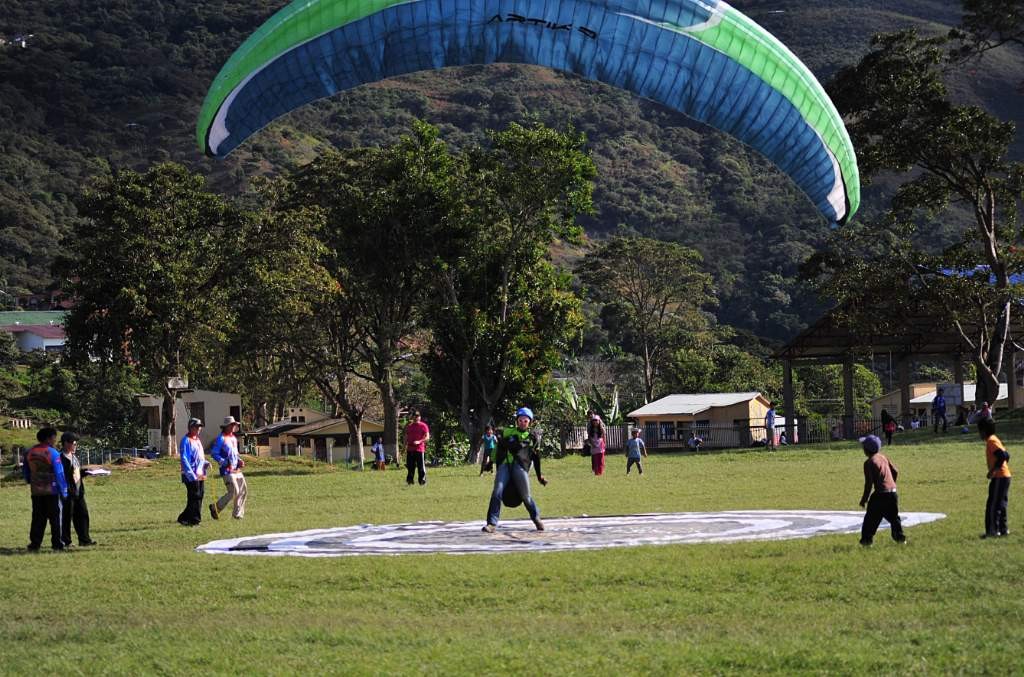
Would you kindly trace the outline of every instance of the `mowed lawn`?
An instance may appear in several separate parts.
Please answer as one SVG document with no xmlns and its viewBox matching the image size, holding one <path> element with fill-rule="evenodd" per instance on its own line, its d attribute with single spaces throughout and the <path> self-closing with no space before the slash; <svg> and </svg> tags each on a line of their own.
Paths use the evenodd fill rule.
<svg viewBox="0 0 1024 677">
<path fill-rule="evenodd" d="M 427 487 L 406 487 L 403 474 L 314 467 L 300 461 L 252 461 L 246 470 L 251 494 L 245 520 L 209 520 L 190 530 L 174 523 L 185 499 L 173 460 L 86 481 L 97 547 L 61 554 L 25 554 L 30 506 L 27 486 L 5 481 L 0 494 L 0 641 L 3 673 L 207 674 L 211 673 L 470 674 L 700 674 L 744 672 L 790 674 L 1021 673 L 1024 669 L 1024 503 L 1020 483 L 1011 486 L 1009 538 L 980 541 L 987 485 L 982 444 L 977 435 L 912 433 L 885 450 L 898 466 L 901 510 L 944 512 L 948 519 L 908 529 L 909 544 L 900 548 L 882 531 L 871 549 L 860 548 L 856 534 L 787 541 L 667 546 L 546 554 L 326 558 L 214 556 L 195 553 L 194 546 L 214 539 L 364 523 L 483 519 L 491 482 L 471 468 L 431 469 Z M 592 477 L 587 459 L 576 457 L 544 463 L 550 486 L 534 488 L 544 516 L 740 509 L 858 509 L 863 455 L 853 442 L 778 451 L 652 457 L 645 476 L 624 476 L 625 458 L 611 455 L 606 477 Z M 1024 478 L 1024 427 L 1000 431 Z M 209 482 L 208 495 L 223 490 L 219 482 Z M 526 517 L 522 507 L 504 516 Z"/>
</svg>

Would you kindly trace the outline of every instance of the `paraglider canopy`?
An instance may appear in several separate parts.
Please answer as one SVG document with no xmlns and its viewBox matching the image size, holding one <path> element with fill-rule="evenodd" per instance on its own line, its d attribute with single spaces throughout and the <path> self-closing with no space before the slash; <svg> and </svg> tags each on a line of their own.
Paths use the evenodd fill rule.
<svg viewBox="0 0 1024 677">
<path fill-rule="evenodd" d="M 275 118 L 305 104 L 356 86 L 406 73 L 458 65 L 503 62 L 534 64 L 572 73 L 615 86 L 660 103 L 729 134 L 758 150 L 791 177 L 830 222 L 845 223 L 857 210 L 861 196 L 855 153 L 839 114 L 813 75 L 784 45 L 736 9 L 714 0 L 297 0 L 274 15 L 235 52 L 209 89 L 197 126 L 198 144 L 209 156 L 222 157 Z"/>
</svg>

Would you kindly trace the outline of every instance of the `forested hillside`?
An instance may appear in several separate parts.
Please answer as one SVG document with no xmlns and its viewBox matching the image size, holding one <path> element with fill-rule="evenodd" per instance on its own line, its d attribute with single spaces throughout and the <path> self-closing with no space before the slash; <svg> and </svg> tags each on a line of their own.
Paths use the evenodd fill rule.
<svg viewBox="0 0 1024 677">
<path fill-rule="evenodd" d="M 286 2 L 282 0 L 154 0 L 140 4 L 100 0 L 7 0 L 0 11 L 0 35 L 33 34 L 26 46 L 0 47 L 0 288 L 39 291 L 51 284 L 50 262 L 75 213 L 73 198 L 89 178 L 110 166 L 140 168 L 169 158 L 206 173 L 214 186 L 228 193 L 242 192 L 254 176 L 290 169 L 311 159 L 321 147 L 385 143 L 409 131 L 414 116 L 439 126 L 446 141 L 457 146 L 482 139 L 484 132 L 532 116 L 552 126 L 574 125 L 586 133 L 600 174 L 595 199 L 598 213 L 585 224 L 591 234 L 607 233 L 622 224 L 645 235 L 692 245 L 703 251 L 721 300 L 719 320 L 776 340 L 790 336 L 814 315 L 814 298 L 794 281 L 797 267 L 825 236 L 827 228 L 812 206 L 778 170 L 735 141 L 665 109 L 608 87 L 539 68 L 499 65 L 418 74 L 344 93 L 285 117 L 247 142 L 225 162 L 207 160 L 194 145 L 194 125 L 205 91 L 222 64 L 245 37 Z M 871 0 L 854 3 L 826 0 L 820 2 L 760 1 L 732 2 L 781 38 L 822 80 L 866 51 L 871 34 L 911 26 L 942 34 L 958 21 L 959 3 L 942 0 Z M 1008 49 L 993 53 L 957 81 L 957 96 L 981 104 L 1004 119 L 1023 119 L 1024 97 L 1013 90 L 1024 77 L 1024 55 Z M 869 189 L 862 214 L 878 209 L 877 189 Z"/>
</svg>

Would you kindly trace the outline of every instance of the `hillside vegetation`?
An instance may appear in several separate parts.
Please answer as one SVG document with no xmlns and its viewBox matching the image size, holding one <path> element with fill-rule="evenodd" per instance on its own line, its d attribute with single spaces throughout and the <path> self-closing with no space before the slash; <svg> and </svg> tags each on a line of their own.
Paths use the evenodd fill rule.
<svg viewBox="0 0 1024 677">
<path fill-rule="evenodd" d="M 796 267 L 824 238 L 827 228 L 807 199 L 769 163 L 734 140 L 626 92 L 540 68 L 500 65 L 422 73 L 359 88 L 292 113 L 256 135 L 224 162 L 209 161 L 194 147 L 194 122 L 207 87 L 230 53 L 284 2 L 223 0 L 201 3 L 172 0 L 136 4 L 83 0 L 9 0 L 0 14 L 0 34 L 33 33 L 29 47 L 0 49 L 0 287 L 38 291 L 51 284 L 50 261 L 75 214 L 74 197 L 91 177 L 112 167 L 142 168 L 169 158 L 206 173 L 215 187 L 231 194 L 244 192 L 253 177 L 291 169 L 311 159 L 323 148 L 387 143 L 408 132 L 414 117 L 436 124 L 455 147 L 482 140 L 485 132 L 531 116 L 558 128 L 570 123 L 586 133 L 599 171 L 595 201 L 599 212 L 584 224 L 591 234 L 603 234 L 623 224 L 641 233 L 698 247 L 715 277 L 721 302 L 719 319 L 771 339 L 784 339 L 802 327 L 817 308 L 812 295 L 795 281 Z M 928 32 L 944 32 L 958 21 L 958 4 L 939 0 L 864 1 L 851 8 L 848 3 L 833 0 L 812 4 L 782 1 L 734 3 L 779 36 L 822 80 L 864 52 L 871 34 L 913 25 Z M 995 52 L 964 74 L 953 88 L 961 99 L 982 104 L 1006 119 L 1022 119 L 1022 96 L 1005 94 L 1024 77 L 1024 56 L 1009 49 Z M 884 185 L 868 191 L 864 214 L 877 210 Z"/>
</svg>

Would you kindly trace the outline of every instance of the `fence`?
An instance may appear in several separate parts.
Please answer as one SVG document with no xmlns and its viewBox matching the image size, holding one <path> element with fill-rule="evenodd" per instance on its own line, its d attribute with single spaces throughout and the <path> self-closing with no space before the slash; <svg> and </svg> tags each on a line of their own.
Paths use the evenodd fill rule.
<svg viewBox="0 0 1024 677">
<path fill-rule="evenodd" d="M 727 426 L 702 426 L 691 428 L 701 440 L 700 449 L 744 448 L 764 446 L 767 437 L 765 425 L 750 424 Z M 774 432 L 776 444 L 819 443 L 844 439 L 844 418 L 828 418 L 818 419 L 798 418 L 794 425 L 793 438 L 785 437 L 785 425 L 776 425 Z M 655 424 L 648 424 L 642 429 L 641 436 L 649 450 L 662 449 L 689 449 L 689 431 L 682 433 L 667 434 Z M 622 450 L 634 426 L 628 425 L 606 426 L 606 449 L 613 452 Z M 882 434 L 881 420 L 872 418 L 854 418 L 853 423 L 853 439 L 869 434 Z M 581 450 L 587 435 L 587 427 L 578 425 L 569 433 L 566 446 L 567 450 Z"/>
<path fill-rule="evenodd" d="M 702 426 L 694 429 L 701 441 L 701 448 L 739 448 L 751 446 L 763 445 L 765 435 L 763 426 L 726 426 L 722 427 Z M 680 436 L 662 434 L 657 425 L 648 425 L 642 430 L 641 437 L 649 450 L 662 449 L 684 449 L 689 447 L 689 435 Z M 633 426 L 629 425 L 606 426 L 605 435 L 605 446 L 607 451 L 615 452 L 624 450 L 626 440 L 630 437 Z M 566 446 L 567 450 L 581 450 L 587 435 L 587 427 L 578 425 L 569 433 Z"/>
</svg>

